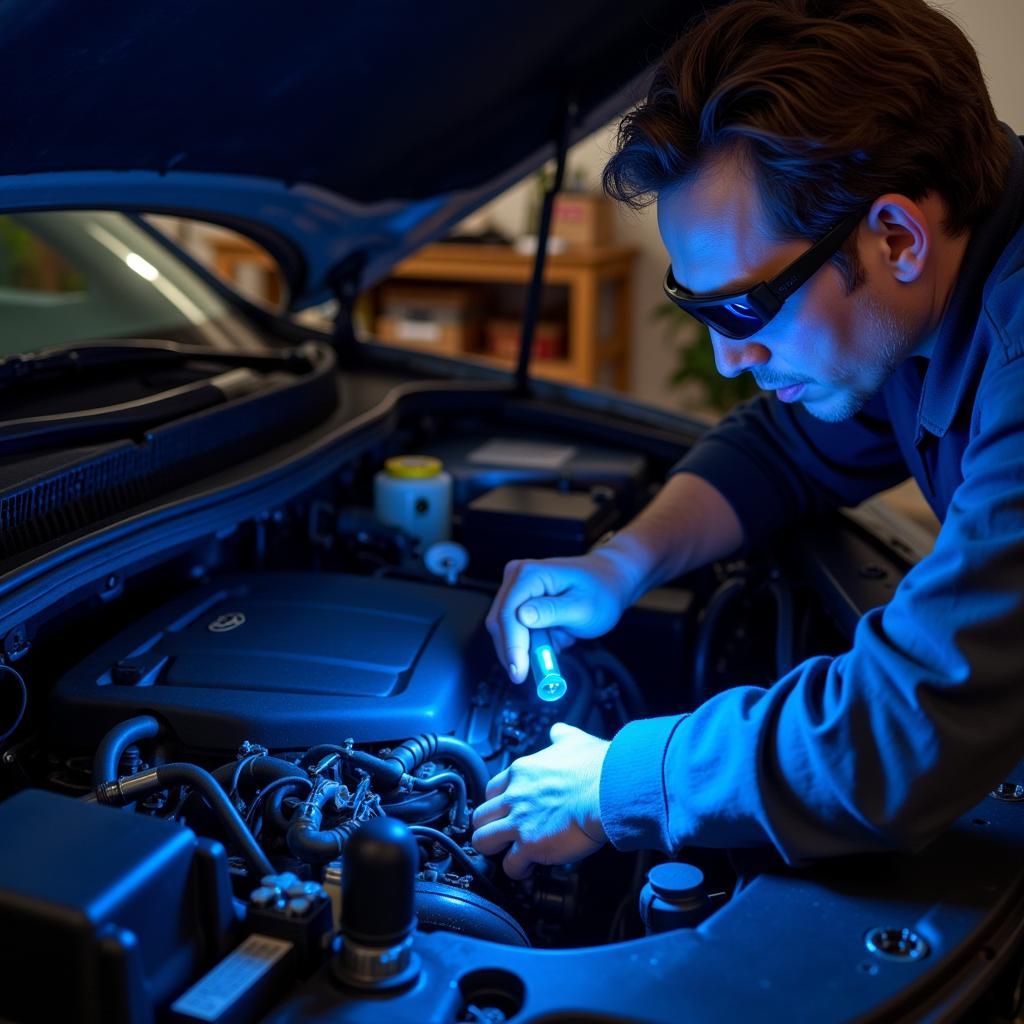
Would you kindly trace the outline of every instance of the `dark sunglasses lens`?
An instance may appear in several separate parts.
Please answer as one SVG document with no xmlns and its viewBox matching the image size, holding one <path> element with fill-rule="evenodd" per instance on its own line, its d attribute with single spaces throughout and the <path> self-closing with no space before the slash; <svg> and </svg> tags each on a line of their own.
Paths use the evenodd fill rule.
<svg viewBox="0 0 1024 1024">
<path fill-rule="evenodd" d="M 693 314 L 713 329 L 728 337 L 736 339 L 746 338 L 757 332 L 764 324 L 762 317 L 744 302 L 738 300 L 718 305 L 703 306 L 692 310 Z"/>
</svg>

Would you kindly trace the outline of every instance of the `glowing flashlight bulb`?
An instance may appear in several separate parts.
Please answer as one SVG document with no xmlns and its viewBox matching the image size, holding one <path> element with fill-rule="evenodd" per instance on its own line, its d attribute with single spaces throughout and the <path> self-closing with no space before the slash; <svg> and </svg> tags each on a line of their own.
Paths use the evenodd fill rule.
<svg viewBox="0 0 1024 1024">
<path fill-rule="evenodd" d="M 531 631 L 531 669 L 538 697 L 544 701 L 550 702 L 558 700 L 566 693 L 567 685 L 560 671 L 556 655 L 547 629 L 536 629 Z"/>
</svg>

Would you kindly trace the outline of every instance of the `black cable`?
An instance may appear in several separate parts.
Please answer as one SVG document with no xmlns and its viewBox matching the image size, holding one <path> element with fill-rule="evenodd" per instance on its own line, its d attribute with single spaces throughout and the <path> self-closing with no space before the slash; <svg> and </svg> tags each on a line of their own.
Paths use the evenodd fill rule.
<svg viewBox="0 0 1024 1024">
<path fill-rule="evenodd" d="M 262 751 L 245 756 L 239 760 L 232 774 L 231 780 L 227 791 L 229 798 L 234 798 L 238 793 L 238 786 L 242 773 L 246 767 L 250 765 L 258 758 L 265 755 Z"/>
<path fill-rule="evenodd" d="M 696 702 L 698 706 L 713 695 L 712 674 L 713 670 L 712 655 L 713 645 L 720 622 L 724 614 L 746 591 L 746 581 L 737 577 L 731 577 L 723 582 L 714 592 L 708 601 L 699 625 L 695 644 L 694 665 L 695 691 Z"/>
<path fill-rule="evenodd" d="M 410 830 L 416 837 L 432 841 L 442 845 L 451 856 L 461 864 L 487 892 L 489 898 L 501 906 L 505 901 L 493 882 L 482 873 L 465 852 L 450 836 L 436 829 L 421 825 L 409 825 Z"/>
<path fill-rule="evenodd" d="M 254 797 L 247 812 L 246 821 L 250 824 L 254 819 L 254 813 L 257 807 L 269 797 L 279 791 L 284 791 L 294 786 L 305 784 L 312 790 L 313 781 L 309 779 L 304 779 L 297 777 L 284 777 L 272 781 Z M 287 793 L 282 792 L 282 800 Z"/>
<path fill-rule="evenodd" d="M 578 656 L 591 668 L 603 670 L 618 686 L 624 692 L 626 699 L 626 707 L 630 717 L 634 719 L 648 717 L 647 702 L 634 676 L 623 662 L 615 655 L 604 647 L 590 647 L 582 646 Z"/>
<path fill-rule="evenodd" d="M 257 877 L 274 873 L 273 867 L 222 788 L 212 774 L 197 766 L 185 763 L 171 763 L 99 785 L 94 792 L 96 801 L 101 804 L 119 807 L 177 785 L 188 786 L 200 793 L 217 816 Z"/>
<path fill-rule="evenodd" d="M 17 695 L 16 699 L 17 709 L 13 717 L 13 722 L 4 732 L 0 733 L 0 743 L 6 741 L 16 730 L 22 721 L 27 705 L 27 689 L 23 677 L 12 667 L 5 665 L 0 665 L 0 671 L 7 679 L 12 680 L 17 690 Z"/>
</svg>

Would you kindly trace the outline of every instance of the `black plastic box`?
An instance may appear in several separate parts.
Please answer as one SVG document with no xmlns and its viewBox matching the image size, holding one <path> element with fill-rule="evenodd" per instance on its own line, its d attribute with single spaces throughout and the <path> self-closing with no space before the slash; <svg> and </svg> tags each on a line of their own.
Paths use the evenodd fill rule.
<svg viewBox="0 0 1024 1024">
<path fill-rule="evenodd" d="M 470 573 L 475 576 L 499 575 L 509 559 L 577 555 L 585 553 L 604 533 L 615 525 L 619 517 L 617 507 L 599 492 L 579 491 L 562 491 L 551 488 L 527 486 L 501 486 L 471 501 L 462 514 L 460 537 L 471 553 Z"/>
<path fill-rule="evenodd" d="M 3 980 L 0 986 L 0 1018 L 28 1022 L 76 1021 L 80 1024 L 135 1024 L 149 1020 L 227 948 L 235 923 L 226 852 L 219 843 L 199 838 L 182 826 L 143 815 L 127 813 L 40 790 L 25 790 L 0 805 L 0 958 Z"/>
</svg>

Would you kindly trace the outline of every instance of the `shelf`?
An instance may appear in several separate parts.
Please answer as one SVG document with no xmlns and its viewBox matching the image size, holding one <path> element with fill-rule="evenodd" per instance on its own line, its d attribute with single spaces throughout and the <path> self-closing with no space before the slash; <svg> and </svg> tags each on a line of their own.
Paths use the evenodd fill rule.
<svg viewBox="0 0 1024 1024">
<path fill-rule="evenodd" d="M 632 286 L 632 267 L 636 249 L 611 245 L 573 249 L 545 260 L 544 286 L 564 287 L 568 292 L 564 319 L 566 327 L 567 355 L 565 359 L 532 358 L 530 372 L 540 377 L 583 386 L 602 385 L 628 391 L 629 381 L 629 332 Z M 428 283 L 489 286 L 514 285 L 525 287 L 532 278 L 534 259 L 505 246 L 458 243 L 440 243 L 428 246 L 397 265 L 388 281 L 395 283 Z M 502 368 L 513 368 L 516 360 L 462 348 L 456 354 Z"/>
</svg>

